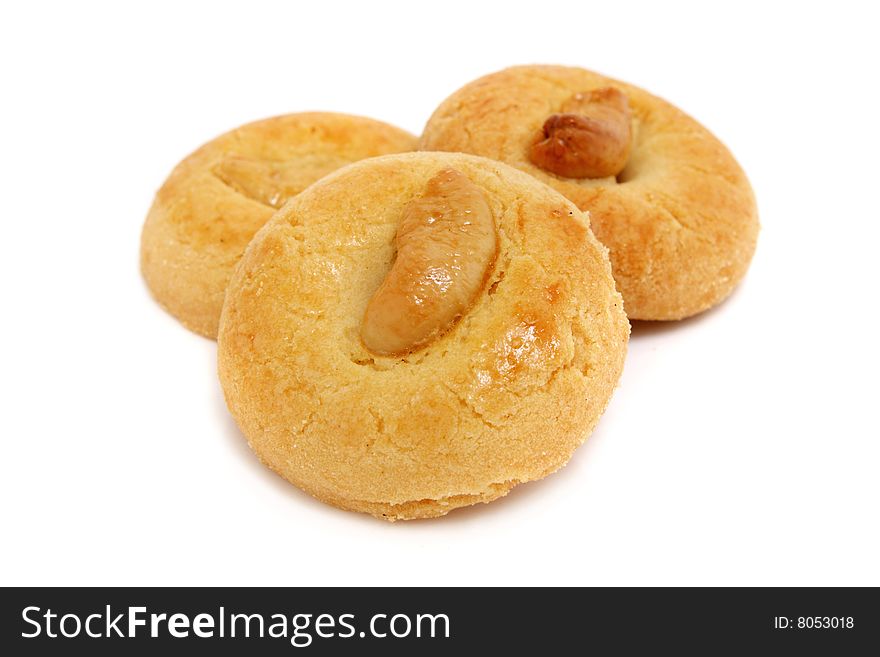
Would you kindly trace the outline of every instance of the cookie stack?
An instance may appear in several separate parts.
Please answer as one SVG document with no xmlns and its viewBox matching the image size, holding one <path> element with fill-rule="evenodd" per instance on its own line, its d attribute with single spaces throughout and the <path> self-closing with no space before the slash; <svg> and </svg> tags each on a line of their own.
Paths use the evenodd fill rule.
<svg viewBox="0 0 880 657">
<path fill-rule="evenodd" d="M 457 507 L 494 500 L 521 483 L 541 478 L 563 466 L 596 425 L 622 372 L 631 319 L 676 320 L 699 313 L 723 300 L 744 276 L 755 247 L 759 222 L 750 183 L 727 149 L 701 125 L 672 105 L 638 88 L 582 69 L 532 65 L 504 70 L 468 84 L 439 105 L 420 138 L 372 119 L 325 113 L 294 114 L 245 125 L 203 146 L 178 165 L 157 194 L 143 229 L 140 264 L 155 299 L 190 329 L 218 340 L 219 375 L 229 409 L 260 460 L 285 478 L 326 503 L 392 520 L 440 516 Z"/>
</svg>

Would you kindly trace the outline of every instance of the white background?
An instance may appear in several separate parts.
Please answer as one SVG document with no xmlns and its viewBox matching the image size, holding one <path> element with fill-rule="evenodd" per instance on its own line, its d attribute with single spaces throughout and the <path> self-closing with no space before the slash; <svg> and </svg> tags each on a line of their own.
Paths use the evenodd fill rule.
<svg viewBox="0 0 880 657">
<path fill-rule="evenodd" d="M 724 11 L 710 3 L 444 2 L 426 3 L 196 3 L 4 4 L 0 18 L 0 148 L 2 441 L 0 445 L 0 583 L 145 585 L 462 584 L 880 585 L 877 291 L 880 246 L 877 34 L 869 3 L 737 3 Z M 139 231 L 153 194 L 177 161 L 203 142 L 245 121 L 290 111 L 331 110 L 374 116 L 418 132 L 437 103 L 470 79 L 518 63 L 558 63 L 588 67 L 644 86 L 683 107 L 729 144 L 754 183 L 764 230 L 749 277 L 727 304 L 696 319 L 674 324 L 634 326 L 625 376 L 596 432 L 565 469 L 541 482 L 519 487 L 503 500 L 433 521 L 390 524 L 323 506 L 260 466 L 225 410 L 215 372 L 215 344 L 184 330 L 150 299 L 138 271 Z"/>
</svg>

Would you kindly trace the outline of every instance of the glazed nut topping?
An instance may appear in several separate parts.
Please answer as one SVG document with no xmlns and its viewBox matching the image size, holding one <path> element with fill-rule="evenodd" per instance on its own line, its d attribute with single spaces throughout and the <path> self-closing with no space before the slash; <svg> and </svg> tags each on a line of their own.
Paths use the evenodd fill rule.
<svg viewBox="0 0 880 657">
<path fill-rule="evenodd" d="M 493 216 L 483 191 L 457 170 L 446 168 L 428 181 L 422 195 L 407 205 L 395 237 L 396 257 L 389 272 L 368 303 L 361 328 L 361 339 L 368 350 L 379 355 L 402 355 L 424 347 L 448 331 L 469 309 L 484 286 L 496 256 L 498 244 Z"/>
<path fill-rule="evenodd" d="M 629 157 L 632 139 L 630 106 L 626 95 L 616 88 L 606 87 L 574 95 L 563 104 L 561 113 L 551 115 L 545 122 L 541 132 L 530 148 L 529 156 L 533 163 L 544 170 L 569 178 L 603 178 L 616 175 L 623 170 Z"/>
<path fill-rule="evenodd" d="M 297 161 L 271 161 L 234 155 L 225 158 L 215 166 L 214 173 L 222 182 L 239 193 L 255 201 L 273 208 L 280 208 L 288 199 L 302 191 L 311 182 L 304 177 L 303 169 Z"/>
</svg>

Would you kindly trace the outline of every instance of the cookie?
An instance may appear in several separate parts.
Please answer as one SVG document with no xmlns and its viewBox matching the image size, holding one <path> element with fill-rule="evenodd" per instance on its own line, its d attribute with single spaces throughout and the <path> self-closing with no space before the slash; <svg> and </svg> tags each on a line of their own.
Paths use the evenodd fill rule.
<svg viewBox="0 0 880 657">
<path fill-rule="evenodd" d="M 346 164 L 369 157 L 414 150 L 416 138 L 405 131 L 372 119 L 331 113 L 303 113 L 270 118 L 245 125 L 208 142 L 181 162 L 158 191 L 143 228 L 141 246 L 141 269 L 155 299 L 190 330 L 214 339 L 226 288 L 231 272 L 255 232 L 289 199 L 323 176 Z"/>
<path fill-rule="evenodd" d="M 252 240 L 234 274 L 227 292 L 218 339 L 219 374 L 228 407 L 255 452 L 266 465 L 308 493 L 329 504 L 391 520 L 441 516 L 454 508 L 497 499 L 517 484 L 542 478 L 563 466 L 596 425 L 621 374 L 630 328 L 612 277 L 606 249 L 591 235 L 586 214 L 550 187 L 502 163 L 459 153 L 411 153 L 364 160 L 333 173 L 288 202 Z"/>
<path fill-rule="evenodd" d="M 592 232 L 609 248 L 614 275 L 630 319 L 677 320 L 702 312 L 724 300 L 744 276 L 754 253 L 759 226 L 755 199 L 746 176 L 727 148 L 699 123 L 669 103 L 637 87 L 583 69 L 554 66 L 526 66 L 507 69 L 471 82 L 444 101 L 427 123 L 419 147 L 429 151 L 458 151 L 497 159 L 525 171 L 558 190 L 581 209 L 590 211 Z"/>
</svg>

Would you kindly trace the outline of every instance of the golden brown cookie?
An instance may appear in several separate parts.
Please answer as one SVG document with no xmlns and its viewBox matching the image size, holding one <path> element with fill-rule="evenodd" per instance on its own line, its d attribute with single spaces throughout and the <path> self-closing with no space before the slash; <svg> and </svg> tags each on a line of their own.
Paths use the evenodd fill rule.
<svg viewBox="0 0 880 657">
<path fill-rule="evenodd" d="M 391 520 L 440 516 L 455 508 L 501 497 L 517 484 L 544 477 L 564 465 L 597 424 L 621 373 L 630 330 L 604 248 L 591 234 L 587 216 L 550 187 L 502 163 L 461 153 L 412 153 L 365 160 L 335 172 L 294 198 L 256 235 L 234 273 L 227 292 L 218 339 L 219 374 L 229 409 L 261 461 L 290 481 L 324 502 Z"/>
<path fill-rule="evenodd" d="M 150 289 L 158 302 L 190 329 L 208 337 L 215 338 L 225 289 L 233 268 L 256 231 L 290 198 L 323 176 L 351 162 L 370 157 L 415 149 L 415 137 L 393 126 L 367 118 L 329 113 L 303 113 L 276 117 L 244 125 L 209 142 L 180 162 L 158 192 L 142 229 L 141 268 Z"/>
<path fill-rule="evenodd" d="M 592 231 L 609 249 L 614 275 L 630 319 L 676 320 L 704 311 L 727 297 L 746 272 L 754 251 L 759 227 L 754 196 L 745 175 L 726 147 L 699 123 L 669 103 L 637 87 L 583 69 L 554 66 L 524 66 L 503 70 L 469 83 L 442 103 L 427 123 L 420 145 L 423 150 L 473 153 L 506 162 L 551 185 L 590 214 Z"/>
</svg>

